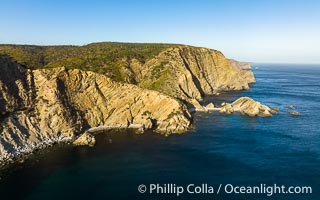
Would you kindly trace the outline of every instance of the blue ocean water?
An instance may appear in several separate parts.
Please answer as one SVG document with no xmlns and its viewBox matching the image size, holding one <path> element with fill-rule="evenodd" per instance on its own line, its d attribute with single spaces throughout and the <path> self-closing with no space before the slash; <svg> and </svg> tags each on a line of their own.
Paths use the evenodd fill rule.
<svg viewBox="0 0 320 200">
<path fill-rule="evenodd" d="M 185 186 L 189 184 L 199 185 L 206 183 L 216 188 L 220 185 L 231 184 L 235 186 L 258 186 L 262 184 L 271 185 L 275 184 L 289 186 L 312 186 L 312 194 L 275 194 L 271 196 L 264 194 L 227 194 L 223 191 L 218 194 L 182 194 L 177 199 L 288 199 L 303 200 L 307 199 L 316 200 L 320 198 L 320 133 L 319 129 L 320 115 L 320 66 L 304 65 L 254 64 L 253 68 L 257 82 L 249 91 L 240 92 L 224 93 L 217 97 L 207 97 L 204 103 L 212 101 L 217 104 L 226 101 L 230 102 L 241 96 L 248 96 L 267 105 L 280 108 L 280 114 L 267 118 L 258 117 L 254 118 L 243 116 L 239 114 L 225 115 L 214 112 L 204 113 L 196 113 L 194 117 L 194 127 L 186 134 L 164 137 L 151 132 L 141 135 L 134 134 L 129 131 L 121 132 L 107 132 L 97 136 L 97 144 L 94 148 L 86 147 L 73 147 L 69 145 L 58 145 L 44 151 L 33 157 L 22 164 L 18 164 L 0 172 L 0 199 L 47 199 L 169 199 L 176 199 L 176 194 L 140 194 L 136 188 L 141 184 L 147 184 L 157 183 L 163 186 L 168 183 Z M 288 114 L 287 105 L 295 105 L 302 116 L 293 116 Z"/>
</svg>

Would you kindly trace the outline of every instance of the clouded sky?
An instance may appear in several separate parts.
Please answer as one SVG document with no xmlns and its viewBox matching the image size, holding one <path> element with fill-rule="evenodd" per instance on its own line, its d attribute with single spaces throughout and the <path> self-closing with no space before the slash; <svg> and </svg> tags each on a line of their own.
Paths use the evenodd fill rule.
<svg viewBox="0 0 320 200">
<path fill-rule="evenodd" d="M 320 1 L 312 0 L 199 0 L 130 0 L 76 0 L 0 0 L 0 43 L 37 44 L 41 45 L 52 44 L 68 44 L 81 45 L 93 42 L 105 41 L 140 42 L 180 43 L 211 48 L 220 50 L 228 57 L 244 61 L 261 62 L 308 63 L 320 63 Z"/>
</svg>

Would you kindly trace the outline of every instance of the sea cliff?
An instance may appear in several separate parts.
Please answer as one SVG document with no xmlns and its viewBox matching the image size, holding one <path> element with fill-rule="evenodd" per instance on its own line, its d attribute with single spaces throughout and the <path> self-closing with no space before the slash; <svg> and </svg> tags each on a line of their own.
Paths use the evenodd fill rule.
<svg viewBox="0 0 320 200">
<path fill-rule="evenodd" d="M 13 45 L 0 45 L 0 113 L 0 162 L 9 161 L 24 153 L 28 153 L 61 141 L 72 141 L 78 136 L 93 127 L 112 127 L 123 128 L 138 127 L 143 130 L 150 129 L 163 134 L 180 133 L 186 132 L 192 123 L 192 116 L 188 110 L 201 107 L 199 102 L 206 94 L 215 94 L 220 91 L 243 90 L 249 88 L 249 84 L 255 82 L 253 72 L 233 66 L 221 52 L 210 49 L 180 45 L 153 45 L 145 47 L 140 44 L 115 44 L 97 43 L 86 45 L 90 47 L 70 47 L 60 46 L 48 47 Z"/>
</svg>

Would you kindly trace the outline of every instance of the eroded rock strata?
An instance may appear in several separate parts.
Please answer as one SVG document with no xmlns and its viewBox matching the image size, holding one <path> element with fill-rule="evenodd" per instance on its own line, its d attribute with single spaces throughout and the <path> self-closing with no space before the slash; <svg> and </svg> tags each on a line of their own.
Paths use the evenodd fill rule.
<svg viewBox="0 0 320 200">
<path fill-rule="evenodd" d="M 180 133 L 185 132 L 191 124 L 190 108 L 201 107 L 198 101 L 206 94 L 214 94 L 220 91 L 239 90 L 248 89 L 250 83 L 256 82 L 252 72 L 243 70 L 233 66 L 229 62 L 219 51 L 182 45 L 180 46 L 167 48 L 143 63 L 135 59 L 124 59 L 125 65 L 119 68 L 125 81 L 119 82 L 105 74 L 77 69 L 68 69 L 68 67 L 60 67 L 36 69 L 31 69 L 27 66 L 22 65 L 13 58 L 5 55 L 0 55 L 0 65 L 1 69 L 0 78 L 0 161 L 8 160 L 22 153 L 28 153 L 60 141 L 73 141 L 75 137 L 94 127 L 124 127 L 144 129 L 153 129 L 161 134 Z M 85 135 L 79 138 L 79 144 L 92 141 Z"/>
<path fill-rule="evenodd" d="M 229 62 L 220 51 L 203 48 L 196 48 L 185 46 L 180 46 L 182 47 L 171 48 L 164 51 L 154 58 L 150 60 L 142 66 L 136 63 L 134 65 L 138 70 L 141 73 L 137 82 L 140 87 L 148 87 L 159 90 L 164 93 L 187 102 L 196 107 L 200 107 L 197 101 L 202 100 L 203 95 L 214 94 L 220 91 L 229 91 L 249 89 L 249 84 L 255 82 L 253 72 L 240 69 L 229 64 Z M 160 76 L 155 77 L 151 74 L 158 69 L 161 71 Z"/>
<path fill-rule="evenodd" d="M 226 103 L 221 107 L 220 112 L 223 113 L 227 114 L 231 114 L 234 112 L 239 112 L 239 113 L 253 117 L 256 116 L 267 117 L 272 116 L 272 112 L 273 113 L 275 114 L 275 110 L 272 109 L 267 106 L 262 104 L 259 102 L 252 99 L 248 97 L 242 97 L 232 102 L 234 103 Z"/>
<path fill-rule="evenodd" d="M 244 62 L 239 62 L 233 59 L 228 59 L 229 64 L 233 66 L 234 67 L 245 70 L 250 70 L 251 68 L 251 67 L 250 63 Z"/>
</svg>

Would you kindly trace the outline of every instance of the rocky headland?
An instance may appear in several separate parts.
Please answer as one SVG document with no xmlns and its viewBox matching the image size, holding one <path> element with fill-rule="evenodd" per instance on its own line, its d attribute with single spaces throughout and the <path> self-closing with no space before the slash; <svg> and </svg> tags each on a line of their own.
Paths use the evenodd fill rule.
<svg viewBox="0 0 320 200">
<path fill-rule="evenodd" d="M 245 70 L 250 70 L 251 68 L 251 67 L 250 63 L 244 62 L 239 62 L 233 59 L 228 59 L 229 64 L 233 66 L 234 67 Z"/>
<path fill-rule="evenodd" d="M 77 145 L 94 145 L 95 141 L 92 133 L 98 130 L 114 128 L 134 128 L 141 132 L 148 128 L 165 135 L 186 132 L 192 123 L 192 117 L 190 110 L 216 110 L 213 104 L 203 107 L 200 103 L 204 95 L 214 95 L 221 91 L 228 91 L 249 89 L 249 84 L 255 82 L 253 72 L 234 65 L 220 52 L 215 50 L 181 45 L 145 45 L 96 43 L 81 47 L 57 46 L 51 47 L 12 45 L 0 45 L 0 162 L 4 163 L 17 157 L 51 145 L 58 142 L 73 142 Z M 245 98 L 220 108 L 226 112 L 241 112 L 251 116 L 267 116 L 271 112 L 269 108 L 250 99 Z"/>
</svg>

